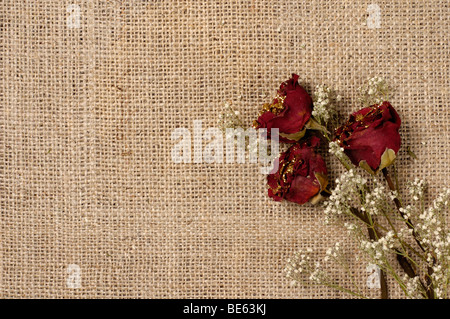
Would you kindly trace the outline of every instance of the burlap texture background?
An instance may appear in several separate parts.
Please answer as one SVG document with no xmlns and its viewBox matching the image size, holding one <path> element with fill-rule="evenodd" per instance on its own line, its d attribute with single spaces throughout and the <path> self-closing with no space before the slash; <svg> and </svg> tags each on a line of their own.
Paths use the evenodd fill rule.
<svg viewBox="0 0 450 319">
<path fill-rule="evenodd" d="M 400 176 L 403 181 L 417 176 L 428 178 L 431 196 L 450 181 L 449 112 L 450 5 L 448 0 L 436 1 L 306 1 L 237 1 L 4 1 L 0 3 L 1 59 L 1 146 L 0 161 L 1 227 L 0 296 L 7 298 L 104 298 L 108 297 L 171 298 L 334 298 L 345 296 L 325 287 L 290 287 L 282 272 L 287 258 L 300 247 L 311 247 L 321 254 L 330 245 L 347 237 L 335 229 L 323 226 L 321 208 L 274 202 L 267 198 L 265 181 L 256 164 L 174 164 L 171 159 L 171 132 L 179 126 L 192 130 L 194 120 L 203 120 L 204 128 L 214 126 L 225 100 L 229 100 L 250 126 L 261 105 L 269 100 L 281 82 L 295 72 L 310 93 L 316 84 L 327 84 L 344 97 L 338 108 L 343 115 L 357 108 L 357 89 L 370 75 L 384 76 L 394 88 L 392 103 L 402 117 L 403 148 L 400 154 Z M 369 4 L 378 4 L 381 10 L 381 28 L 370 28 L 366 22 Z M 80 267 L 81 289 L 68 288 L 68 268 L 72 263 Z M 79 27 L 69 27 L 67 7 L 74 3 L 81 9 Z M 366 282 L 365 265 L 355 261 L 355 279 Z M 336 282 L 346 284 L 350 279 L 344 274 L 336 272 Z M 413 162 L 407 155 L 408 145 L 419 159 Z M 336 162 L 331 161 L 332 178 L 338 174 Z M 402 297 L 394 288 L 391 296 Z M 348 254 L 352 256 L 352 244 L 348 244 Z"/>
</svg>

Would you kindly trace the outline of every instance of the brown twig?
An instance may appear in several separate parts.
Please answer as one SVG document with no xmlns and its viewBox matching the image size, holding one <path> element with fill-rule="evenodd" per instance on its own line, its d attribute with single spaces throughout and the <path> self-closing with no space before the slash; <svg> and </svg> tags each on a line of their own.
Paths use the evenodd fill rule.
<svg viewBox="0 0 450 319">
<path fill-rule="evenodd" d="M 366 224 L 369 231 L 369 236 L 372 240 L 376 240 L 376 238 L 380 238 L 382 237 L 380 233 L 374 225 L 371 227 L 370 225 L 372 224 L 366 213 L 364 214 L 355 208 L 351 207 L 351 213 L 362 221 Z M 410 278 L 413 278 L 418 276 L 414 267 L 405 256 L 404 257 L 398 249 L 394 249 L 397 256 L 397 260 L 401 267 Z M 382 297 L 384 300 L 383 296 L 387 295 L 387 289 L 385 273 L 384 271 L 381 271 L 380 281 L 382 290 Z M 419 277 L 419 282 L 424 290 L 428 289 Z M 386 291 L 383 293 L 383 280 L 386 287 Z"/>
<path fill-rule="evenodd" d="M 406 222 L 408 228 L 413 230 L 413 236 L 416 242 L 421 249 L 421 250 L 425 252 L 425 249 L 420 242 L 418 238 L 418 236 L 414 227 L 411 221 L 401 210 L 402 206 L 398 198 L 394 198 L 394 202 L 400 215 Z M 382 170 L 384 178 L 385 178 L 389 187 L 391 191 L 396 191 L 396 189 L 392 180 L 389 173 L 386 168 L 383 168 Z"/>
<path fill-rule="evenodd" d="M 398 198 L 394 198 L 394 202 L 400 215 L 406 223 L 408 228 L 412 230 L 413 237 L 420 248 L 423 252 L 427 252 L 420 242 L 419 237 L 414 226 L 412 222 L 401 210 L 402 206 Z M 434 299 L 434 289 L 433 289 L 431 276 L 433 273 L 432 267 L 428 266 L 428 269 L 426 279 L 426 286 L 425 288 L 428 299 Z M 396 191 L 396 189 L 388 171 L 387 168 L 383 168 L 382 171 L 384 177 L 387 183 L 390 190 Z M 433 256 L 433 265 L 435 264 L 436 260 Z M 408 272 L 404 271 L 409 275 Z M 399 259 L 400 265 L 401 263 Z"/>
<path fill-rule="evenodd" d="M 375 241 L 377 237 L 379 238 L 378 232 L 374 226 L 372 227 L 370 226 L 371 224 L 369 219 L 366 213 L 364 214 L 355 208 L 351 208 L 351 211 L 353 215 L 354 215 L 363 221 L 367 226 L 369 237 L 371 240 Z M 380 283 L 381 295 L 381 299 L 388 299 L 389 297 L 386 276 L 385 272 L 382 270 L 380 270 Z M 328 190 L 327 192 L 321 191 L 321 195 L 325 197 L 329 197 L 331 194 Z"/>
<path fill-rule="evenodd" d="M 381 295 L 381 299 L 388 299 L 388 289 L 386 277 L 386 274 L 384 270 L 380 270 L 380 281 Z M 376 240 L 377 236 L 376 232 L 375 234 L 375 229 L 370 227 L 367 227 L 369 235 L 369 238 L 374 241 Z"/>
<path fill-rule="evenodd" d="M 358 210 L 354 208 L 351 208 L 351 212 L 357 217 L 367 224 L 367 226 L 369 237 L 372 241 L 376 241 L 379 236 L 378 232 L 374 226 L 369 226 L 372 224 L 366 213 L 363 213 Z M 380 281 L 381 295 L 381 299 L 388 299 L 389 295 L 388 294 L 388 289 L 385 271 L 384 270 L 380 270 Z"/>
</svg>

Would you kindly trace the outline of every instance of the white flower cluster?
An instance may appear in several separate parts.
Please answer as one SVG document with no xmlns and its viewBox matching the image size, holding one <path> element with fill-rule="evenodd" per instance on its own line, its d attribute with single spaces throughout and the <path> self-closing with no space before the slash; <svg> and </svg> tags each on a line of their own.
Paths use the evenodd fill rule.
<svg viewBox="0 0 450 319">
<path fill-rule="evenodd" d="M 334 114 L 334 106 L 331 102 L 335 99 L 339 101 L 340 97 L 335 97 L 335 92 L 325 85 L 318 85 L 315 90 L 313 97 L 314 108 L 312 112 L 312 116 L 321 124 L 326 124 Z"/>
<path fill-rule="evenodd" d="M 410 183 L 409 182 L 408 188 L 409 194 L 414 201 L 417 201 L 423 199 L 424 193 L 426 186 L 426 182 L 423 180 L 418 179 L 420 178 L 415 178 L 414 182 Z"/>
<path fill-rule="evenodd" d="M 257 138 L 248 138 L 248 144 L 245 138 L 246 134 L 245 129 L 246 129 L 243 124 L 239 117 L 240 114 L 239 111 L 235 111 L 232 107 L 230 102 L 224 102 L 224 112 L 219 115 L 218 126 L 225 134 L 226 139 L 234 138 L 236 135 L 236 143 L 246 143 L 246 147 L 250 154 L 257 154 L 258 150 L 258 142 Z M 242 127 L 242 130 L 238 130 L 234 132 L 227 131 L 227 129 L 237 129 Z M 272 160 L 279 155 L 274 153 L 268 160 Z"/>
<path fill-rule="evenodd" d="M 408 206 L 399 208 L 399 210 L 403 217 L 406 221 L 410 220 L 414 213 L 416 209 L 416 207 L 415 206 L 407 205 Z"/>
<path fill-rule="evenodd" d="M 313 253 L 312 249 L 309 248 L 305 251 L 296 253 L 292 258 L 288 260 L 286 268 L 284 270 L 287 278 L 291 281 L 291 285 L 295 287 L 298 283 L 308 285 L 324 285 L 361 298 L 366 298 L 352 279 L 351 282 L 352 286 L 346 287 L 338 285 L 335 280 L 327 274 L 324 270 L 322 263 L 311 257 Z M 323 264 L 324 265 L 330 261 L 330 260 L 334 262 L 334 266 L 338 266 L 350 276 L 355 276 L 345 256 L 341 243 L 336 243 L 332 248 L 328 249 L 323 259 Z"/>
<path fill-rule="evenodd" d="M 348 170 L 335 180 L 336 185 L 331 195 L 325 203 L 325 223 L 328 224 L 334 220 L 340 215 L 351 214 L 350 208 L 356 205 L 359 201 L 359 197 L 360 191 L 362 191 L 367 183 L 367 179 L 356 173 L 354 169 Z"/>
<path fill-rule="evenodd" d="M 446 222 L 448 207 L 450 200 L 450 189 L 446 189 L 436 198 L 431 207 L 425 209 L 423 202 L 424 196 L 425 182 L 416 178 L 415 181 L 408 186 L 408 192 L 411 197 L 412 201 L 416 205 L 409 205 L 399 210 L 403 215 L 405 220 L 410 227 L 401 229 L 394 238 L 388 236 L 389 233 L 383 238 L 375 242 L 364 244 L 364 248 L 371 249 L 371 256 L 379 257 L 383 254 L 375 251 L 387 251 L 406 242 L 406 238 L 410 238 L 415 237 L 420 243 L 424 250 L 423 254 L 426 261 L 425 265 L 428 270 L 423 271 L 431 274 L 430 278 L 432 283 L 435 298 L 449 298 L 450 266 L 450 233 Z M 405 284 L 405 291 L 410 298 L 423 298 L 426 294 L 422 285 L 419 281 L 419 275 L 413 278 L 405 277 L 403 280 Z M 403 249 L 402 253 L 407 253 Z"/>
<path fill-rule="evenodd" d="M 416 225 L 416 228 L 420 235 L 422 243 L 435 248 L 435 249 L 438 258 L 442 253 L 440 249 L 444 248 L 444 243 L 450 244 L 448 243 L 449 235 L 450 234 L 446 226 L 445 213 L 449 203 L 450 193 L 450 189 L 445 189 L 435 200 L 432 206 L 425 210 L 418 217 L 418 221 Z M 448 245 L 447 247 L 447 255 L 450 251 Z"/>
<path fill-rule="evenodd" d="M 337 242 L 334 247 L 330 248 L 326 251 L 326 254 L 324 260 L 326 262 L 330 260 L 331 259 L 337 260 L 339 257 L 341 253 L 341 243 L 339 242 Z"/>
<path fill-rule="evenodd" d="M 337 141 L 331 141 L 329 144 L 329 153 L 337 158 L 345 167 L 349 169 L 353 167 L 350 160 L 346 154 L 345 155 L 344 150 Z"/>
<path fill-rule="evenodd" d="M 448 288 L 450 278 L 449 269 L 449 263 L 447 262 L 448 263 L 443 263 L 437 264 L 432 267 L 433 273 L 431 276 L 431 278 L 434 284 L 434 292 L 438 300 L 439 299 L 448 298 Z"/>
<path fill-rule="evenodd" d="M 346 222 L 345 221 L 344 226 L 349 232 L 351 232 L 355 231 L 358 227 L 353 223 Z"/>
<path fill-rule="evenodd" d="M 446 213 L 450 198 L 450 189 L 445 189 L 435 200 L 432 205 L 432 206 L 425 210 L 417 217 L 417 221 L 415 226 L 421 243 L 430 250 L 427 257 L 429 264 L 446 265 L 446 268 L 436 268 L 434 274 L 435 280 L 449 280 L 450 274 L 450 233 L 446 223 Z M 442 279 L 439 275 L 443 276 Z"/>
<path fill-rule="evenodd" d="M 402 279 L 402 280 L 405 284 L 405 289 L 406 294 L 409 299 L 424 299 L 423 288 L 421 285 L 419 276 L 416 276 L 412 278 L 405 274 Z"/>
<path fill-rule="evenodd" d="M 391 253 L 392 250 L 398 242 L 394 232 L 393 231 L 389 231 L 382 237 L 375 241 L 371 241 L 362 239 L 360 242 L 360 249 L 366 253 L 376 265 L 383 265 L 386 261 L 385 259 L 387 254 Z"/>
<path fill-rule="evenodd" d="M 333 141 L 329 143 L 329 153 L 337 157 L 338 158 L 345 158 L 346 154 L 345 156 L 344 150 L 339 144 L 337 141 Z"/>
<path fill-rule="evenodd" d="M 367 212 L 372 215 L 379 215 L 383 213 L 383 211 L 390 210 L 389 202 L 393 201 L 398 196 L 397 192 L 388 190 L 385 185 L 381 183 L 381 182 L 374 178 L 373 181 L 373 187 L 371 191 L 367 191 L 364 195 L 364 202 L 360 211 Z"/>
<path fill-rule="evenodd" d="M 233 128 L 235 129 L 239 127 L 242 127 L 242 124 L 239 118 L 239 113 L 238 111 L 234 111 L 229 102 L 224 102 L 224 111 L 223 113 L 219 115 L 218 124 L 219 127 L 224 131 L 228 128 Z"/>
<path fill-rule="evenodd" d="M 383 78 L 379 77 L 372 77 L 374 78 L 369 78 L 367 84 L 359 88 L 360 94 L 360 101 L 363 106 L 369 106 L 374 104 L 378 104 L 389 99 L 389 88 L 387 82 Z"/>
<path fill-rule="evenodd" d="M 322 271 L 321 266 L 319 262 L 313 262 L 313 261 L 310 255 L 313 251 L 309 248 L 304 252 L 296 252 L 292 258 L 288 259 L 286 268 L 284 270 L 287 278 L 292 280 L 291 285 L 295 285 L 300 282 L 304 282 L 304 277 L 317 284 L 321 283 L 324 276 L 324 272 Z"/>
</svg>

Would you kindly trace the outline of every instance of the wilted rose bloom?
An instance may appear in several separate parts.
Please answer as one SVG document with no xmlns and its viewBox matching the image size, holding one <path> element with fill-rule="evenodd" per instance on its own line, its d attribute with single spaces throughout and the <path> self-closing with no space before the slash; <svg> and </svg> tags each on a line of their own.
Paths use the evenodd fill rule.
<svg viewBox="0 0 450 319">
<path fill-rule="evenodd" d="M 345 153 L 355 165 L 359 165 L 373 174 L 393 163 L 401 144 L 401 139 L 399 133 L 399 129 L 401 122 L 400 118 L 398 114 L 389 102 L 385 101 L 378 105 L 374 105 L 362 109 L 352 114 L 346 124 L 338 128 L 335 133 L 336 139 L 343 148 Z"/>
<path fill-rule="evenodd" d="M 280 155 L 278 169 L 276 173 L 268 175 L 268 182 L 269 188 L 268 195 L 276 201 L 286 200 L 300 204 L 310 201 L 314 203 L 320 198 L 320 192 L 327 186 L 327 171 L 325 163 L 322 157 L 316 153 L 314 148 L 319 144 L 320 140 L 316 136 L 301 143 L 295 143 L 285 152 Z"/>
<path fill-rule="evenodd" d="M 298 83 L 298 75 L 292 73 L 292 78 L 282 83 L 276 95 L 271 104 L 265 104 L 259 114 L 258 119 L 254 121 L 253 126 L 255 129 L 262 128 L 267 128 L 268 133 L 273 128 L 278 128 L 280 141 L 290 143 L 294 143 L 304 136 L 306 130 L 305 125 L 310 120 L 313 107 L 313 103 L 311 98 L 308 94 Z"/>
</svg>

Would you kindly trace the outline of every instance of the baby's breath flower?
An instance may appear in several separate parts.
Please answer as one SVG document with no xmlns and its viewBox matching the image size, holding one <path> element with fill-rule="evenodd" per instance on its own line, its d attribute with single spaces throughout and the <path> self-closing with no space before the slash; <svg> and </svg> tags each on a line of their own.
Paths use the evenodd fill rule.
<svg viewBox="0 0 450 319">
<path fill-rule="evenodd" d="M 426 186 L 426 182 L 417 178 L 415 178 L 414 182 L 410 183 L 408 183 L 407 188 L 408 191 L 410 196 L 416 201 L 420 200 L 418 199 L 423 199 L 424 193 Z"/>
<path fill-rule="evenodd" d="M 344 149 L 340 146 L 338 141 L 331 141 L 329 144 L 329 153 L 337 158 L 343 165 L 349 169 L 353 167 L 348 156 L 344 153 Z"/>
<path fill-rule="evenodd" d="M 367 84 L 359 88 L 360 94 L 360 103 L 364 106 L 368 106 L 376 104 L 380 104 L 381 102 L 389 100 L 389 93 L 390 89 L 387 83 L 383 78 L 379 77 L 368 78 Z"/>
<path fill-rule="evenodd" d="M 393 197 L 393 194 L 389 191 L 387 189 L 385 185 L 380 183 L 377 179 L 373 179 L 373 189 L 370 191 L 365 193 L 365 201 L 363 204 L 363 211 L 367 212 L 372 215 L 381 215 L 386 206 L 387 200 Z"/>
<path fill-rule="evenodd" d="M 325 85 L 318 85 L 313 95 L 314 108 L 312 112 L 312 116 L 321 124 L 326 124 L 334 114 L 334 106 L 332 102 L 335 98 L 335 92 Z"/>
<path fill-rule="evenodd" d="M 405 274 L 402 279 L 402 280 L 405 284 L 407 297 L 411 299 L 423 299 L 424 295 L 423 296 L 423 291 L 420 282 L 420 278 L 417 276 L 411 278 Z"/>
<path fill-rule="evenodd" d="M 249 154 L 257 154 L 258 150 L 258 140 L 256 139 L 249 138 L 248 141 L 245 138 L 246 134 L 244 126 L 242 122 L 239 117 L 240 112 L 233 109 L 230 102 L 224 102 L 223 113 L 219 115 L 218 122 L 218 127 L 225 133 L 225 137 L 228 139 L 236 137 L 236 141 L 245 141 L 247 150 L 248 150 Z M 271 161 L 279 155 L 277 154 L 271 154 L 266 158 Z M 241 128 L 243 130 L 237 130 Z M 227 129 L 234 129 L 230 130 Z"/>
<path fill-rule="evenodd" d="M 242 123 L 239 118 L 239 112 L 234 110 L 233 109 L 230 102 L 224 102 L 224 112 L 219 115 L 218 124 L 219 128 L 221 128 L 224 132 L 227 128 L 231 128 L 235 129 L 243 126 Z"/>
<path fill-rule="evenodd" d="M 337 158 L 345 156 L 344 151 L 344 149 L 340 146 L 338 142 L 334 141 L 333 141 L 329 143 L 329 152 L 333 155 L 339 157 Z"/>
<path fill-rule="evenodd" d="M 359 202 L 359 192 L 365 187 L 367 180 L 355 172 L 356 171 L 352 169 L 342 174 L 339 178 L 336 179 L 336 185 L 331 195 L 325 203 L 325 210 L 326 222 L 329 223 L 340 215 L 346 215 L 350 214 L 350 209 Z"/>
</svg>

